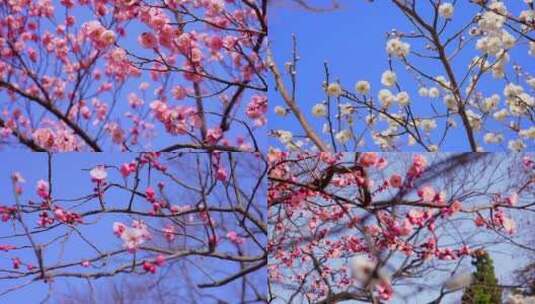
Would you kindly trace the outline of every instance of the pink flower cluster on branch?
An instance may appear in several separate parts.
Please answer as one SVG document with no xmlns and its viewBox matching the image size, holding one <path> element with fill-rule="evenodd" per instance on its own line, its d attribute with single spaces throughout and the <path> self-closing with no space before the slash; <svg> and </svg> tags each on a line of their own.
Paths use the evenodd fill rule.
<svg viewBox="0 0 535 304">
<path fill-rule="evenodd" d="M 31 150 L 44 151 L 162 150 L 214 148 L 233 150 L 258 150 L 255 131 L 267 122 L 265 116 L 267 108 L 265 93 L 267 89 L 262 59 L 267 31 L 266 8 L 267 0 L 232 0 L 129 1 L 115 0 L 93 1 L 46 1 L 22 0 L 1 2 L 0 9 L 3 17 L 0 26 L 0 96 L 7 100 L 0 116 L 0 137 L 9 145 L 21 145 Z"/>
<path fill-rule="evenodd" d="M 3 229 L 0 250 L 11 261 L 8 266 L 2 262 L 0 279 L 12 285 L 1 291 L 9 293 L 21 288 L 18 283 L 26 280 L 46 282 L 53 285 L 61 278 L 75 278 L 94 279 L 111 276 L 158 273 L 161 277 L 172 276 L 173 280 L 188 280 L 200 289 L 218 287 L 252 300 L 266 292 L 262 285 L 244 290 L 241 284 L 254 285 L 257 280 L 266 281 L 262 271 L 267 263 L 265 245 L 267 241 L 267 228 L 263 218 L 265 207 L 262 189 L 267 165 L 261 155 L 240 153 L 239 157 L 230 152 L 164 153 L 152 152 L 131 155 L 133 160 L 120 163 L 98 163 L 90 168 L 81 168 L 69 163 L 69 178 L 79 173 L 83 181 L 74 189 L 77 194 L 65 195 L 60 183 L 64 182 L 55 165 L 63 154 L 48 154 L 48 172 L 41 172 L 45 179 L 36 178 L 37 182 L 33 185 L 25 181 L 24 172 L 12 174 L 13 202 L 0 205 Z M 65 255 L 57 255 L 58 250 L 66 251 Z M 220 179 L 221 172 L 225 172 L 226 179 Z M 2 202 L 9 202 L 8 197 L 3 197 Z M 184 273 L 182 267 L 190 269 Z M 183 275 L 176 277 L 177 271 Z"/>
<path fill-rule="evenodd" d="M 485 236 L 499 236 L 506 240 L 514 239 L 517 228 L 515 218 L 519 218 L 524 210 L 533 210 L 533 188 L 535 184 L 531 156 L 503 157 L 486 154 L 432 155 L 357 153 L 291 153 L 271 150 L 269 154 L 270 165 L 268 198 L 269 210 L 269 276 L 272 283 L 285 292 L 275 295 L 283 297 L 290 293 L 294 299 L 307 298 L 315 303 L 328 303 L 340 297 L 372 302 L 376 299 L 390 300 L 396 297 L 397 292 L 405 293 L 415 278 L 426 279 L 421 272 L 438 264 L 448 269 L 485 246 Z M 348 261 L 357 258 L 356 266 Z M 358 274 L 360 267 L 364 267 L 363 274 Z"/>
</svg>

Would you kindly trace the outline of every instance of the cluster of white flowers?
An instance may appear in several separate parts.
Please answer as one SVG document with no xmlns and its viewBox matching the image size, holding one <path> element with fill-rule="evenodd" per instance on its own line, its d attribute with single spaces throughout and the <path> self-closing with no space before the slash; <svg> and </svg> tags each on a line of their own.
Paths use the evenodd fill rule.
<svg viewBox="0 0 535 304">
<path fill-rule="evenodd" d="M 497 107 L 500 101 L 500 96 L 497 94 L 493 94 L 493 95 L 484 99 L 480 106 L 480 110 L 485 113 L 488 113 L 493 110 Z"/>
<path fill-rule="evenodd" d="M 339 97 L 343 92 L 342 87 L 337 83 L 329 83 L 327 87 L 327 94 L 330 96 L 335 97 Z"/>
<path fill-rule="evenodd" d="M 531 126 L 531 127 L 527 129 L 523 129 L 519 131 L 519 135 L 522 137 L 525 137 L 529 139 L 535 139 L 535 126 Z"/>
<path fill-rule="evenodd" d="M 393 71 L 389 70 L 386 70 L 382 75 L 381 79 L 381 83 L 385 86 L 390 87 L 394 86 L 397 80 L 397 76 Z"/>
<path fill-rule="evenodd" d="M 300 140 L 294 140 L 294 137 L 292 132 L 291 131 L 283 130 L 274 130 L 272 134 L 273 134 L 274 137 L 278 138 L 278 139 L 282 145 L 283 144 L 288 150 L 292 150 L 292 151 L 301 149 L 305 144 L 306 143 Z M 307 142 L 309 142 L 309 139 L 306 139 Z"/>
<path fill-rule="evenodd" d="M 502 142 L 504 138 L 504 137 L 502 134 L 498 133 L 489 132 L 484 135 L 484 142 L 488 144 L 498 144 Z"/>
<path fill-rule="evenodd" d="M 315 105 L 312 107 L 312 114 L 316 117 L 323 117 L 327 116 L 327 107 L 324 103 L 320 103 Z"/>
<path fill-rule="evenodd" d="M 431 131 L 437 127 L 436 121 L 433 119 L 424 119 L 421 121 L 421 125 L 424 131 L 427 133 L 431 132 Z"/>
<path fill-rule="evenodd" d="M 395 100 L 395 98 L 391 91 L 387 89 L 381 89 L 378 94 L 378 97 L 383 107 L 386 108 L 390 107 L 390 106 Z"/>
<path fill-rule="evenodd" d="M 281 117 L 283 117 L 287 115 L 288 113 L 287 109 L 281 106 L 275 106 L 274 111 L 275 114 Z"/>
<path fill-rule="evenodd" d="M 395 99 L 398 103 L 401 106 L 405 106 L 409 104 L 410 102 L 410 97 L 408 93 L 404 91 L 401 91 L 396 95 Z"/>
<path fill-rule="evenodd" d="M 344 144 L 348 142 L 351 138 L 351 131 L 346 129 L 339 132 L 335 135 L 336 140 L 342 144 Z"/>
<path fill-rule="evenodd" d="M 437 129 L 437 124 L 443 121 L 449 127 L 456 127 L 459 120 L 459 114 L 465 114 L 470 127 L 485 144 L 500 144 L 513 151 L 521 151 L 531 144 L 535 136 L 535 126 L 525 123 L 524 117 L 528 117 L 535 106 L 535 76 L 530 76 L 519 64 L 512 67 L 517 77 L 506 77 L 506 73 L 511 67 L 515 53 L 509 52 L 511 48 L 515 47 L 520 36 L 506 26 L 507 16 L 513 16 L 506 7 L 506 1 L 494 0 L 472 0 L 485 8 L 474 18 L 475 25 L 468 31 L 476 42 L 476 47 L 479 51 L 469 64 L 467 77 L 458 83 L 457 88 L 452 85 L 455 79 L 437 73 L 425 77 L 417 76 L 419 86 L 416 92 L 401 90 L 397 75 L 391 68 L 383 72 L 380 80 L 382 87 L 371 92 L 371 85 L 369 81 L 359 79 L 354 85 L 355 95 L 345 90 L 338 81 L 325 82 L 322 87 L 328 96 L 345 98 L 358 103 L 344 103 L 341 99 L 336 108 L 331 107 L 324 101 L 312 105 L 311 112 L 314 117 L 326 117 L 331 113 L 336 120 L 343 119 L 343 124 L 332 130 L 327 123 L 323 124 L 323 133 L 333 133 L 337 142 L 344 144 L 354 138 L 352 128 L 356 119 L 363 119 L 366 124 L 373 129 L 371 136 L 374 142 L 385 150 L 399 145 L 399 134 L 406 134 L 404 127 L 409 126 L 422 129 L 427 135 Z M 404 107 L 417 103 L 418 96 L 434 99 L 432 106 L 434 110 L 445 109 L 441 104 L 437 106 L 435 102 L 442 103 L 448 110 L 448 118 L 436 112 L 434 116 L 421 117 L 419 113 L 415 113 L 416 118 L 413 122 L 406 115 Z M 409 40 L 394 30 L 389 34 L 385 49 L 389 56 L 403 59 L 411 53 L 411 45 L 404 40 Z M 478 87 L 482 78 L 477 72 L 486 73 L 496 79 L 515 79 L 515 83 L 508 83 L 503 90 L 504 99 L 501 93 L 495 94 L 480 91 Z M 441 18 L 451 19 L 455 12 L 455 1 L 439 1 L 438 13 Z M 365 118 L 355 114 L 361 97 L 364 101 L 375 100 L 380 110 L 374 107 Z M 524 10 L 516 20 L 515 25 L 522 27 L 522 22 L 529 24 L 535 21 L 535 10 Z M 290 131 L 273 131 L 283 145 L 296 146 Z M 276 106 L 274 110 L 276 115 L 285 116 L 291 111 L 286 107 Z M 491 119 L 501 123 L 503 130 L 490 128 L 486 125 Z M 528 42 L 530 54 L 535 56 L 535 42 Z M 415 144 L 418 140 L 407 134 L 409 145 Z M 438 146 L 425 142 L 426 147 L 431 150 L 438 150 Z M 377 121 L 385 122 L 388 126 L 384 129 Z M 464 108 L 464 113 L 459 113 L 460 107 Z M 387 110 L 387 115 L 380 113 Z"/>
<path fill-rule="evenodd" d="M 439 12 L 440 16 L 441 16 L 448 19 L 452 18 L 454 11 L 454 6 L 451 4 L 453 3 L 442 3 L 439 7 Z"/>
<path fill-rule="evenodd" d="M 510 140 L 508 143 L 508 147 L 511 151 L 516 152 L 520 152 L 525 149 L 526 146 L 524 142 L 520 139 L 515 139 L 517 140 Z"/>
<path fill-rule="evenodd" d="M 368 81 L 360 80 L 355 85 L 355 90 L 356 92 L 361 94 L 365 94 L 369 93 L 370 89 L 370 84 Z"/>
<path fill-rule="evenodd" d="M 482 14 L 478 22 L 479 32 L 483 36 L 476 41 L 476 48 L 484 53 L 497 56 L 505 50 L 513 47 L 516 43 L 516 38 L 503 28 L 506 21 L 506 17 L 508 13 L 507 9 L 504 3 L 499 1 L 494 1 L 488 5 L 488 10 Z"/>
<path fill-rule="evenodd" d="M 471 126 L 472 129 L 477 131 L 481 129 L 482 119 L 482 117 L 476 113 L 471 110 L 468 110 L 465 112 L 470 126 Z"/>
<path fill-rule="evenodd" d="M 498 121 L 503 121 L 509 114 L 507 110 L 508 109 L 503 109 L 496 111 L 493 115 L 494 119 L 496 119 Z"/>
<path fill-rule="evenodd" d="M 389 274 L 382 268 L 378 268 L 376 272 L 377 264 L 375 261 L 364 255 L 357 255 L 352 257 L 350 263 L 351 276 L 358 281 L 362 283 L 369 283 L 373 285 L 380 282 L 384 282 L 389 283 L 391 279 Z M 376 278 L 372 278 L 371 275 L 376 273 Z"/>
<path fill-rule="evenodd" d="M 495 54 L 496 60 L 492 63 L 485 59 L 487 55 L 483 56 L 477 56 L 473 58 L 471 64 L 470 62 L 469 69 L 476 67 L 482 70 L 482 72 L 492 71 L 492 76 L 496 79 L 503 79 L 505 76 L 505 68 L 507 64 L 510 60 L 510 55 L 503 49 L 501 49 Z M 470 88 L 469 85 L 467 88 L 467 95 Z"/>
<path fill-rule="evenodd" d="M 277 137 L 278 136 L 280 142 L 285 145 L 286 145 L 290 144 L 293 138 L 293 136 L 292 132 L 284 130 L 277 130 L 275 133 Z"/>
<path fill-rule="evenodd" d="M 509 294 L 505 302 L 507 304 L 535 304 L 535 296 L 526 296 L 519 294 Z"/>
<path fill-rule="evenodd" d="M 418 90 L 418 94 L 423 97 L 425 97 L 436 98 L 440 96 L 440 92 L 438 88 L 436 87 L 432 87 L 428 88 L 426 87 L 422 87 Z"/>
<path fill-rule="evenodd" d="M 447 94 L 443 97 L 443 101 L 446 106 L 449 110 L 453 112 L 457 112 L 458 108 L 457 99 L 451 94 Z"/>
<path fill-rule="evenodd" d="M 346 103 L 342 104 L 340 104 L 339 107 L 340 115 L 343 117 L 350 117 L 355 111 L 355 109 L 352 104 Z"/>
<path fill-rule="evenodd" d="M 509 108 L 509 112 L 514 116 L 521 116 L 527 113 L 529 109 L 535 107 L 535 98 L 529 94 L 525 92 L 522 86 L 509 83 L 504 89 L 504 94 L 506 98 L 506 103 Z"/>
<path fill-rule="evenodd" d="M 387 43 L 386 50 L 389 55 L 394 56 L 401 58 L 406 57 L 410 52 L 410 43 L 402 42 L 399 38 L 395 37 L 397 38 L 392 38 L 387 41 Z"/>
</svg>

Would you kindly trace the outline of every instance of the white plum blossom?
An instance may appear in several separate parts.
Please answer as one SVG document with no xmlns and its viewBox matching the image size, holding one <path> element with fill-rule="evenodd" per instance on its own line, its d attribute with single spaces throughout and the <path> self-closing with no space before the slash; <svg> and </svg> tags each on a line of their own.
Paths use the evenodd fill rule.
<svg viewBox="0 0 535 304">
<path fill-rule="evenodd" d="M 455 98 L 452 94 L 448 94 L 443 97 L 444 104 L 448 107 L 447 108 L 452 111 L 457 111 L 457 102 Z"/>
<path fill-rule="evenodd" d="M 387 70 L 382 75 L 381 79 L 381 83 L 385 86 L 389 87 L 394 86 L 397 80 L 397 76 L 396 75 L 393 71 Z"/>
<path fill-rule="evenodd" d="M 350 262 L 351 276 L 357 280 L 364 282 L 368 280 L 370 276 L 376 268 L 376 262 L 372 260 L 366 256 L 362 255 L 358 255 L 353 257 L 352 257 Z"/>
<path fill-rule="evenodd" d="M 421 87 L 420 89 L 419 87 L 418 94 L 422 97 L 428 97 L 429 95 L 429 89 L 425 87 Z"/>
<path fill-rule="evenodd" d="M 405 91 L 401 91 L 403 92 L 400 92 L 396 95 L 395 100 L 400 104 L 398 105 L 404 106 L 408 105 L 410 102 L 410 98 L 409 94 Z"/>
<path fill-rule="evenodd" d="M 370 283 L 372 286 L 380 282 L 390 284 L 390 275 L 382 267 L 377 270 L 377 263 L 373 260 L 367 256 L 363 255 L 356 255 L 351 258 L 349 265 L 350 271 L 353 278 L 361 283 Z M 375 277 L 371 277 L 375 272 Z"/>
<path fill-rule="evenodd" d="M 275 114 L 281 117 L 282 117 L 286 116 L 287 112 L 287 111 L 284 107 L 280 106 L 275 106 L 274 111 Z"/>
<path fill-rule="evenodd" d="M 535 304 L 535 296 L 527 296 L 520 294 L 509 294 L 505 302 L 505 304 Z"/>
<path fill-rule="evenodd" d="M 367 140 L 386 150 L 402 150 L 408 137 L 408 145 L 418 144 L 417 149 L 440 150 L 445 146 L 446 138 L 458 136 L 467 141 L 467 133 L 473 133 L 475 142 L 470 141 L 470 148 L 475 150 L 492 149 L 519 151 L 531 149 L 535 135 L 532 111 L 535 106 L 535 77 L 516 48 L 528 49 L 531 55 L 535 55 L 535 43 L 523 34 L 529 32 L 529 24 L 535 22 L 535 12 L 528 7 L 514 12 L 507 9 L 508 2 L 500 0 L 472 0 L 475 9 L 470 16 L 458 14 L 458 1 L 444 0 L 429 8 L 431 15 L 421 15 L 429 17 L 435 12 L 438 24 L 439 41 L 428 40 L 417 33 L 426 29 L 417 23 L 413 24 L 411 29 L 399 30 L 395 28 L 388 32 L 384 47 L 388 63 L 380 73 L 380 87 L 372 89 L 369 81 L 357 79 L 352 90 L 348 90 L 335 78 L 321 84 L 327 95 L 338 98 L 333 108 L 326 101 L 311 106 L 313 117 L 328 117 L 337 122 L 336 127 L 328 128 L 324 121 L 317 125 L 318 131 L 333 136 L 337 142 L 344 142 L 349 137 L 372 137 L 373 141 Z M 459 28 L 455 35 L 453 19 L 467 18 L 468 26 Z M 468 132 L 447 132 L 451 128 L 469 128 Z M 290 109 L 276 108 L 278 114 L 293 113 Z M 465 60 L 457 60 L 461 53 L 471 52 Z M 414 62 L 405 61 L 412 55 L 420 55 Z M 421 134 L 410 134 L 415 127 Z M 307 144 L 315 145 L 309 138 Z M 412 87 L 407 83 L 413 79 Z M 430 65 L 423 65 L 427 59 Z M 421 103 L 420 97 L 427 99 Z M 453 43 L 457 38 L 460 43 Z"/>
<path fill-rule="evenodd" d="M 292 132 L 283 130 L 279 130 L 276 132 L 278 136 L 281 143 L 286 145 L 292 142 L 293 136 Z"/>
<path fill-rule="evenodd" d="M 471 110 L 468 110 L 465 112 L 470 126 L 475 130 L 480 130 L 481 128 L 482 119 L 480 115 L 477 114 Z"/>
<path fill-rule="evenodd" d="M 378 97 L 382 104 L 384 108 L 388 108 L 394 101 L 394 96 L 390 90 L 386 89 L 381 89 L 378 94 Z"/>
<path fill-rule="evenodd" d="M 421 121 L 421 125 L 425 132 L 428 133 L 430 132 L 437 127 L 436 121 L 433 119 L 424 119 Z"/>
<path fill-rule="evenodd" d="M 535 126 L 531 126 L 531 127 L 527 129 L 523 129 L 519 131 L 519 135 L 522 137 L 528 138 L 531 139 L 535 139 Z"/>
<path fill-rule="evenodd" d="M 440 92 L 438 88 L 436 87 L 432 87 L 430 88 L 429 89 L 429 97 L 432 98 L 436 98 L 440 96 Z"/>
<path fill-rule="evenodd" d="M 386 50 L 388 54 L 394 56 L 402 58 L 407 56 L 409 54 L 410 50 L 410 44 L 403 42 L 398 38 L 397 37 L 395 38 L 389 39 L 387 42 Z"/>
<path fill-rule="evenodd" d="M 516 223 L 513 219 L 506 217 L 503 220 L 503 227 L 506 233 L 507 232 L 508 234 L 512 234 L 516 233 Z"/>
<path fill-rule="evenodd" d="M 344 144 L 348 142 L 351 138 L 351 131 L 346 129 L 339 132 L 335 135 L 336 140 L 342 144 Z"/>
<path fill-rule="evenodd" d="M 443 17 L 449 19 L 453 16 L 454 10 L 454 6 L 450 3 L 442 3 L 439 7 L 439 14 Z"/>
<path fill-rule="evenodd" d="M 358 81 L 355 85 L 355 91 L 361 94 L 367 94 L 370 90 L 370 84 L 368 81 L 360 80 L 362 81 Z"/>
<path fill-rule="evenodd" d="M 525 149 L 526 146 L 524 142 L 520 139 L 515 139 L 517 140 L 510 140 L 508 143 L 508 149 L 514 152 L 520 152 Z"/>
<path fill-rule="evenodd" d="M 340 113 L 341 116 L 348 116 L 352 115 L 355 110 L 353 106 L 354 105 L 352 105 L 348 103 L 344 103 L 339 105 Z"/>
<path fill-rule="evenodd" d="M 485 143 L 490 144 L 496 144 L 500 143 L 504 140 L 504 136 L 502 134 L 490 132 L 484 135 L 484 139 Z"/>
<path fill-rule="evenodd" d="M 523 93 L 524 90 L 522 86 L 513 84 L 514 83 L 510 83 L 506 85 L 503 91 L 504 96 L 508 98 L 511 98 L 519 95 Z"/>
<path fill-rule="evenodd" d="M 102 181 L 106 179 L 107 177 L 107 172 L 105 167 L 101 165 L 98 165 L 91 170 L 90 173 L 91 178 L 96 181 Z"/>
<path fill-rule="evenodd" d="M 316 117 L 322 117 L 327 116 L 327 107 L 325 104 L 321 103 L 317 104 L 312 107 L 312 114 Z"/>
<path fill-rule="evenodd" d="M 503 110 L 496 111 L 493 115 L 493 116 L 496 120 L 501 121 L 505 119 L 509 114 L 507 110 L 505 109 L 501 109 Z"/>
<path fill-rule="evenodd" d="M 490 97 L 484 99 L 481 105 L 481 111 L 487 113 L 495 109 L 499 103 L 500 99 L 500 96 L 497 94 L 495 94 Z"/>
<path fill-rule="evenodd" d="M 336 97 L 342 95 L 343 91 L 341 86 L 337 83 L 330 83 L 327 87 L 327 93 L 329 96 Z"/>
</svg>

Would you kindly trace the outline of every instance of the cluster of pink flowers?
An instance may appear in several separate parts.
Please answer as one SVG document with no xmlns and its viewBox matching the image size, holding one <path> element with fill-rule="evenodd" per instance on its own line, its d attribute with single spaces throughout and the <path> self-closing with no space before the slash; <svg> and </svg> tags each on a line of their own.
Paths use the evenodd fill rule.
<svg viewBox="0 0 535 304">
<path fill-rule="evenodd" d="M 148 202 L 152 204 L 152 210 L 149 212 L 152 214 L 159 214 L 162 208 L 166 208 L 170 207 L 167 205 L 169 205 L 165 199 L 158 199 L 156 195 L 156 193 L 153 188 L 149 186 L 149 187 L 146 188 L 145 193 L 145 197 Z M 161 183 L 157 186 L 159 186 L 160 190 L 163 189 L 164 185 L 165 184 Z"/>
<path fill-rule="evenodd" d="M 239 236 L 235 231 L 229 231 L 226 235 L 227 238 L 233 243 L 237 245 L 241 245 L 244 243 L 244 239 Z"/>
<path fill-rule="evenodd" d="M 128 227 L 122 223 L 116 221 L 113 225 L 113 230 L 115 235 L 119 237 L 123 240 L 123 248 L 127 249 L 130 252 L 135 252 L 139 247 L 142 244 L 146 241 L 151 239 L 151 235 L 146 224 L 141 221 L 133 220 L 131 227 Z"/>
<path fill-rule="evenodd" d="M 134 161 L 132 162 L 123 164 L 120 168 L 120 172 L 123 177 L 127 178 L 130 174 L 135 172 L 137 167 L 137 163 Z"/>
<path fill-rule="evenodd" d="M 170 106 L 165 102 L 161 100 L 155 100 L 149 105 L 155 118 L 165 125 L 166 131 L 172 134 L 179 135 L 187 134 L 187 132 L 191 132 L 193 128 L 199 126 L 198 116 L 195 108 L 186 106 Z"/>
<path fill-rule="evenodd" d="M 266 124 L 267 120 L 265 116 L 267 112 L 268 108 L 268 101 L 267 96 L 263 95 L 253 95 L 251 100 L 247 107 L 246 111 L 246 115 L 251 119 L 255 120 L 256 125 L 259 126 Z"/>
<path fill-rule="evenodd" d="M 14 207 L 4 206 L 0 206 L 0 211 L 2 222 L 6 222 L 12 219 L 15 219 L 16 217 L 17 212 L 17 208 L 13 206 Z"/>
<path fill-rule="evenodd" d="M 423 173 L 427 166 L 427 162 L 426 158 L 420 155 L 416 155 L 413 157 L 413 161 L 408 171 L 407 172 L 407 176 L 409 180 L 411 180 L 417 178 Z"/>
<path fill-rule="evenodd" d="M 157 267 L 162 267 L 165 262 L 165 256 L 161 255 L 159 255 L 153 260 L 155 261 L 144 261 L 143 264 L 143 269 L 148 272 L 153 273 L 155 273 L 157 269 Z"/>
<path fill-rule="evenodd" d="M 6 252 L 10 250 L 16 249 L 18 247 L 11 245 L 0 245 L 0 251 L 6 251 Z"/>
<path fill-rule="evenodd" d="M 36 191 L 37 195 L 43 199 L 44 200 L 48 200 L 49 198 L 49 186 L 48 182 L 43 180 L 39 180 L 37 183 L 37 187 Z"/>
<path fill-rule="evenodd" d="M 352 170 L 339 170 L 330 178 L 328 186 L 317 192 L 314 187 L 330 166 L 341 166 L 350 169 L 352 162 L 336 154 L 320 153 L 308 153 L 294 154 L 273 150 L 267 155 L 271 165 L 270 174 L 271 179 L 268 194 L 268 205 L 277 204 L 276 210 L 281 210 L 278 217 L 274 214 L 273 232 L 267 248 L 276 265 L 295 267 L 297 262 L 304 266 L 311 262 L 305 252 L 312 252 L 326 261 L 322 266 L 322 271 L 330 266 L 329 260 L 342 258 L 355 253 L 369 253 L 370 247 L 377 251 L 390 250 L 399 252 L 406 256 L 427 261 L 434 259 L 449 261 L 473 254 L 473 250 L 465 244 L 457 248 L 439 242 L 443 228 L 441 221 L 462 214 L 466 216 L 473 215 L 477 226 L 491 229 L 502 230 L 508 233 L 514 233 L 517 225 L 502 209 L 518 204 L 519 196 L 515 190 L 504 196 L 498 196 L 483 209 L 474 209 L 470 205 L 480 206 L 469 198 L 450 196 L 437 185 L 427 184 L 416 187 L 421 176 L 428 167 L 427 159 L 421 155 L 414 155 L 406 172 L 390 172 L 386 171 L 388 160 L 375 153 L 361 153 L 357 161 L 361 167 Z M 327 287 L 321 278 L 316 279 L 309 276 L 307 282 L 316 289 L 310 295 L 317 299 L 326 296 Z M 385 281 L 385 284 L 376 284 L 374 290 L 379 298 L 386 301 L 393 297 L 393 287 Z M 286 269 L 270 267 L 270 279 L 283 280 Z M 341 277 L 332 278 L 333 283 L 344 285 L 349 283 L 343 267 L 337 271 Z M 401 189 L 404 196 L 396 199 L 388 198 L 388 189 L 394 196 Z M 340 235 L 338 231 L 344 226 L 349 233 Z M 369 207 L 364 199 L 367 192 L 370 197 Z M 484 213 L 488 208 L 493 208 L 487 219 Z M 417 241 L 413 238 L 415 234 L 425 236 Z M 305 274 L 296 270 L 295 279 Z M 413 199 L 413 192 L 418 199 Z"/>
<path fill-rule="evenodd" d="M 198 96 L 205 107 L 205 129 L 213 131 L 207 143 L 216 144 L 231 127 L 250 117 L 258 127 L 266 124 L 267 97 L 257 94 L 267 89 L 255 83 L 266 70 L 261 54 L 265 49 L 263 41 L 268 34 L 263 27 L 265 20 L 254 7 L 259 4 L 242 5 L 235 1 L 167 1 L 158 7 L 136 0 L 104 1 L 82 1 L 62 0 L 56 8 L 50 0 L 37 1 L 8 1 L 2 4 L 8 13 L 0 23 L 0 55 L 4 60 L 0 64 L 0 78 L 8 81 L 9 85 L 0 89 L 12 102 L 2 112 L 4 122 L 0 129 L 0 137 L 10 143 L 18 141 L 33 146 L 22 139 L 31 139 L 41 148 L 52 151 L 77 151 L 85 149 L 100 150 L 109 142 L 102 138 L 110 137 L 112 148 L 116 145 L 126 151 L 126 144 L 147 147 L 140 139 L 151 141 L 161 125 L 170 138 L 187 135 L 193 141 L 195 132 L 200 129 L 198 106 L 177 105 L 170 102 L 169 98 L 186 103 Z M 130 107 L 126 112 L 115 106 L 116 99 L 123 99 L 122 92 L 128 80 L 143 77 L 147 85 L 140 86 L 142 98 L 134 91 L 126 92 Z M 191 20 L 177 25 L 173 11 L 191 11 Z M 152 102 L 144 103 L 149 78 L 156 86 Z M 91 20 L 77 17 L 73 10 L 86 10 L 95 13 Z M 247 125 L 241 131 L 232 133 L 243 139 L 248 136 Z M 35 69 L 46 58 L 47 63 L 56 69 Z M 144 27 L 144 31 L 133 38 L 131 27 Z M 125 48 L 131 37 L 138 41 L 133 47 Z M 38 117 L 33 107 L 44 108 L 44 114 Z M 28 107 L 24 101 L 35 98 L 36 103 Z M 246 107 L 241 105 L 243 99 L 251 99 Z M 101 128 L 105 128 L 107 137 L 101 137 Z M 19 59 L 29 63 L 20 68 Z M 227 123 L 216 121 L 221 119 L 224 112 Z M 235 93 L 226 93 L 244 86 Z M 221 103 L 212 108 L 214 102 Z"/>
<path fill-rule="evenodd" d="M 59 207 L 57 207 L 54 211 L 55 218 L 60 222 L 71 225 L 83 223 L 83 221 L 79 214 L 74 212 L 70 212 L 63 209 Z M 40 225 L 43 226 L 47 226 L 45 225 Z"/>
<path fill-rule="evenodd" d="M 360 155 L 359 162 L 359 164 L 366 168 L 369 167 L 376 167 L 377 169 L 381 169 L 385 168 L 388 163 L 388 162 L 385 158 L 381 157 L 379 157 L 377 153 L 373 152 L 365 152 Z"/>
<path fill-rule="evenodd" d="M 78 140 L 74 133 L 70 130 L 61 124 L 60 124 L 55 127 L 46 127 L 35 129 L 32 135 L 33 140 L 40 146 L 48 150 L 53 151 L 77 151 L 81 149 L 82 145 Z"/>
<path fill-rule="evenodd" d="M 48 215 L 50 214 L 47 211 L 43 211 L 39 213 L 39 218 L 37 222 L 40 228 L 41 227 L 45 228 L 48 226 L 54 223 L 54 218 Z"/>
<path fill-rule="evenodd" d="M 223 166 L 221 162 L 221 156 L 219 153 L 215 153 L 214 155 L 213 153 L 213 168 L 215 175 L 216 180 L 223 182 L 227 180 L 228 175 L 226 170 Z"/>
<path fill-rule="evenodd" d="M 82 32 L 84 36 L 91 40 L 91 41 L 98 49 L 102 49 L 114 44 L 116 40 L 116 35 L 114 31 L 107 29 L 97 20 L 93 20 L 86 23 L 82 26 Z"/>
</svg>

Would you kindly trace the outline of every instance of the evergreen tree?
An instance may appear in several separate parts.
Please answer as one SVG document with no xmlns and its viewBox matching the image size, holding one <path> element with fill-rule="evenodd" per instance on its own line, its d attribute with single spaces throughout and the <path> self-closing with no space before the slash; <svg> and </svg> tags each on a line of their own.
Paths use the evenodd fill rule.
<svg viewBox="0 0 535 304">
<path fill-rule="evenodd" d="M 465 291 L 462 298 L 462 304 L 501 304 L 502 290 L 498 285 L 498 281 L 495 276 L 493 261 L 486 251 L 482 251 L 477 252 L 473 262 L 476 268 L 474 275 L 474 279 L 472 283 Z"/>
</svg>

